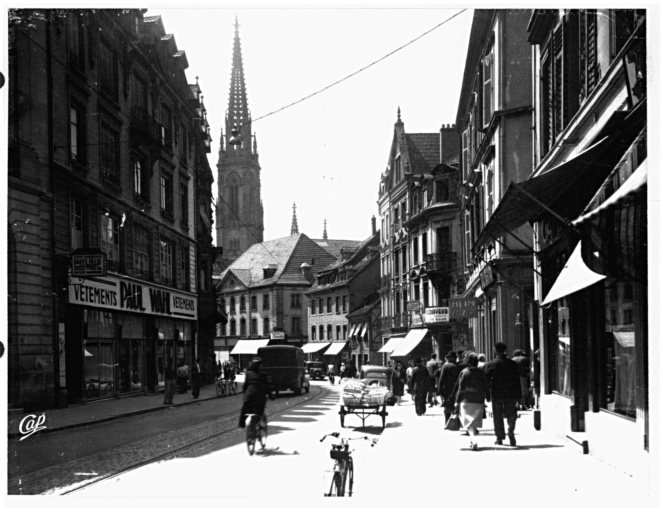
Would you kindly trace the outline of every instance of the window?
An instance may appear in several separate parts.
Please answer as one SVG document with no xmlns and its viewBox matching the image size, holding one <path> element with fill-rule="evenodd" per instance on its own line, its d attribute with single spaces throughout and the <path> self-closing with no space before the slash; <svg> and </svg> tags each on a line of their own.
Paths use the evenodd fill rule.
<svg viewBox="0 0 663 512">
<path fill-rule="evenodd" d="M 301 307 L 301 295 L 299 294 L 293 293 L 291 296 L 291 308 L 296 309 L 302 308 Z"/>
<path fill-rule="evenodd" d="M 449 190 L 449 182 L 448 178 L 443 178 L 445 179 L 440 179 L 435 182 L 436 202 L 442 202 L 449 201 L 450 197 Z"/>
<path fill-rule="evenodd" d="M 181 215 L 180 222 L 182 226 L 188 228 L 189 224 L 189 201 L 188 184 L 184 181 L 180 181 L 180 209 Z"/>
<path fill-rule="evenodd" d="M 493 97 L 493 81 L 494 59 L 493 45 L 492 44 L 482 61 L 483 81 L 483 118 L 482 127 L 485 128 L 489 125 L 494 110 Z"/>
<path fill-rule="evenodd" d="M 166 105 L 162 104 L 161 109 L 161 143 L 164 148 L 172 152 L 172 115 L 170 109 Z"/>
<path fill-rule="evenodd" d="M 72 249 L 84 248 L 83 229 L 83 204 L 81 199 L 72 196 L 70 205 L 71 245 Z"/>
<path fill-rule="evenodd" d="M 100 232 L 100 245 L 106 256 L 109 263 L 112 262 L 119 263 L 119 224 L 116 218 L 102 213 L 100 216 L 101 221 Z"/>
<path fill-rule="evenodd" d="M 69 39 L 68 43 L 70 63 L 75 67 L 82 71 L 83 71 L 85 62 L 85 55 L 84 36 L 85 32 L 84 27 L 84 19 L 82 13 L 73 12 L 68 15 L 68 23 Z"/>
<path fill-rule="evenodd" d="M 316 315 L 316 311 L 317 301 L 316 299 L 312 299 L 311 302 L 311 315 Z"/>
<path fill-rule="evenodd" d="M 235 297 L 231 297 L 230 300 L 230 308 L 229 313 L 232 315 L 236 313 L 236 301 Z"/>
<path fill-rule="evenodd" d="M 494 172 L 494 160 L 491 160 L 487 166 L 486 173 L 486 188 L 487 206 L 486 217 L 489 218 L 493 214 L 495 206 L 494 199 L 494 183 L 495 179 Z"/>
<path fill-rule="evenodd" d="M 268 318 L 263 318 L 263 336 L 269 336 L 270 332 L 270 319 Z"/>
<path fill-rule="evenodd" d="M 341 340 L 341 327 L 340 325 L 336 325 L 336 338 L 337 340 Z"/>
<path fill-rule="evenodd" d="M 251 321 L 251 335 L 258 335 L 257 320 L 256 318 L 252 318 Z"/>
<path fill-rule="evenodd" d="M 229 324 L 230 326 L 230 336 L 236 336 L 237 332 L 236 324 L 236 320 L 234 318 L 232 319 L 231 319 Z"/>
<path fill-rule="evenodd" d="M 402 250 L 402 270 L 403 278 L 404 280 L 406 276 L 408 271 L 407 256 L 407 250 Z"/>
<path fill-rule="evenodd" d="M 295 336 L 301 335 L 302 334 L 301 327 L 301 318 L 299 317 L 292 317 L 291 320 L 291 334 Z"/>
<path fill-rule="evenodd" d="M 311 341 L 316 341 L 316 338 L 317 330 L 316 326 L 312 326 L 311 329 Z"/>
<path fill-rule="evenodd" d="M 427 281 L 423 281 L 423 307 L 425 308 L 429 307 L 429 282 Z"/>
<path fill-rule="evenodd" d="M 136 198 L 144 202 L 149 202 L 149 178 L 148 173 L 141 162 L 137 157 L 134 162 L 134 193 Z"/>
<path fill-rule="evenodd" d="M 162 239 L 160 241 L 160 263 L 161 281 L 166 284 L 172 285 L 174 281 L 173 276 L 173 272 L 174 268 L 173 263 L 173 246 L 172 242 Z"/>
<path fill-rule="evenodd" d="M 318 328 L 319 338 L 320 341 L 324 340 L 324 328 L 321 324 Z"/>
<path fill-rule="evenodd" d="M 211 273 L 210 274 L 209 264 L 202 262 L 199 265 L 199 287 L 201 291 L 209 291 L 211 286 L 209 277 Z"/>
<path fill-rule="evenodd" d="M 241 296 L 240 299 L 240 312 L 246 312 L 246 300 L 245 296 Z"/>
<path fill-rule="evenodd" d="M 160 180 L 161 209 L 163 214 L 172 219 L 173 213 L 173 180 L 172 175 L 162 170 Z"/>
<path fill-rule="evenodd" d="M 147 278 L 149 275 L 149 263 L 150 259 L 149 242 L 149 236 L 147 230 L 139 226 L 135 226 L 134 231 L 133 252 L 134 250 L 134 274 L 139 277 L 143 277 Z"/>
<path fill-rule="evenodd" d="M 419 261 L 419 237 L 415 235 L 412 239 L 412 254 L 413 252 L 412 263 L 416 265 Z"/>
<path fill-rule="evenodd" d="M 318 307 L 319 314 L 323 314 L 324 312 L 324 303 L 322 298 L 320 298 L 319 301 L 319 309 Z"/>
<path fill-rule="evenodd" d="M 346 340 L 347 338 L 348 328 L 347 324 L 344 324 L 343 327 L 343 338 L 341 339 Z"/>
<path fill-rule="evenodd" d="M 341 297 L 337 296 L 335 298 L 335 312 L 336 314 L 340 314 L 340 298 Z"/>
<path fill-rule="evenodd" d="M 342 298 L 342 311 L 343 313 L 347 313 L 347 297 L 345 294 Z"/>
<path fill-rule="evenodd" d="M 180 250 L 180 260 L 181 288 L 185 290 L 189 290 L 190 284 L 190 255 L 188 246 L 183 246 Z"/>
<path fill-rule="evenodd" d="M 246 320 L 245 318 L 241 318 L 240 321 L 240 336 L 242 337 L 246 337 L 247 332 L 246 331 Z"/>
<path fill-rule="evenodd" d="M 270 298 L 269 294 L 263 294 L 262 303 L 263 306 L 263 310 L 269 310 L 270 308 Z"/>
<path fill-rule="evenodd" d="M 422 235 L 422 258 L 426 258 L 425 257 L 428 253 L 428 234 L 429 233 L 425 232 Z"/>
<path fill-rule="evenodd" d="M 119 140 L 116 132 L 106 125 L 102 125 L 100 136 L 100 153 L 102 176 L 104 181 L 115 185 L 119 185 Z"/>
<path fill-rule="evenodd" d="M 101 90 L 107 94 L 112 99 L 117 101 L 118 91 L 118 65 L 115 53 L 106 42 L 102 40 L 99 46 L 99 83 Z"/>
<path fill-rule="evenodd" d="M 394 209 L 393 214 L 393 219 L 394 227 L 397 228 L 398 228 L 400 224 L 399 208 L 397 205 Z"/>
<path fill-rule="evenodd" d="M 328 297 L 327 300 L 327 307 L 326 312 L 328 313 L 332 313 L 332 301 L 331 297 Z"/>
<path fill-rule="evenodd" d="M 70 108 L 70 142 L 70 157 L 72 161 L 83 165 L 87 161 L 86 154 L 86 139 L 85 116 L 85 109 L 79 104 L 73 101 Z"/>
<path fill-rule="evenodd" d="M 333 340 L 332 333 L 332 325 L 327 325 L 327 339 L 328 341 L 332 341 Z"/>
<path fill-rule="evenodd" d="M 469 175 L 471 168 L 471 161 L 469 147 L 469 129 L 462 132 L 462 162 L 463 170 L 462 168 L 463 181 L 469 180 Z M 436 200 L 440 201 L 439 200 L 436 196 Z"/>
</svg>

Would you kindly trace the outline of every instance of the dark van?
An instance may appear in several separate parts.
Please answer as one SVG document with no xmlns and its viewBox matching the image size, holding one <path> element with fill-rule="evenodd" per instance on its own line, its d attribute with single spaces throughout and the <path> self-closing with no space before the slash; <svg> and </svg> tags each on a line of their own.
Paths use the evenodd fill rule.
<svg viewBox="0 0 663 512">
<path fill-rule="evenodd" d="M 301 348 L 283 345 L 259 347 L 257 355 L 263 360 L 262 368 L 270 379 L 275 393 L 286 390 L 292 390 L 296 396 L 301 394 L 302 390 L 309 392 L 309 382 L 305 373 L 306 369 L 304 352 Z"/>
</svg>

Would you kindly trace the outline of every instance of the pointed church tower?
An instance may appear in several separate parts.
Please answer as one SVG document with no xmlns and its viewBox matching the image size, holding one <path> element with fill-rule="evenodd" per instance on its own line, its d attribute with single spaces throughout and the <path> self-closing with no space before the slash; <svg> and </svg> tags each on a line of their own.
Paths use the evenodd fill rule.
<svg viewBox="0 0 663 512">
<path fill-rule="evenodd" d="M 264 221 L 261 193 L 260 169 L 256 139 L 251 130 L 251 115 L 248 105 L 239 32 L 239 24 L 236 17 L 229 97 L 225 121 L 225 131 L 221 132 L 218 165 L 218 192 L 216 228 L 217 232 L 217 246 L 223 247 L 225 257 L 232 261 L 255 243 L 263 241 Z"/>
<path fill-rule="evenodd" d="M 291 228 L 291 235 L 299 234 L 297 217 L 296 214 L 296 205 L 297 204 L 293 203 L 293 214 Z"/>
</svg>

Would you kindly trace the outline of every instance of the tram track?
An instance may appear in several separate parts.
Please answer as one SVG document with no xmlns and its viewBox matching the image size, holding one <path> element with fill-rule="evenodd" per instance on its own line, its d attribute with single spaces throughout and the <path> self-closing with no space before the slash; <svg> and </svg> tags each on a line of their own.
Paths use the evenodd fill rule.
<svg viewBox="0 0 663 512">
<path fill-rule="evenodd" d="M 177 429 L 148 440 L 137 441 L 92 455 L 9 479 L 8 486 L 8 495 L 27 495 L 50 494 L 67 495 L 149 465 L 180 457 L 190 451 L 203 449 L 207 445 L 238 435 L 237 416 L 242 407 L 237 407 L 226 413 L 223 417 L 208 421 L 183 429 Z M 271 417 L 276 417 L 302 405 L 308 401 L 321 399 L 331 392 L 328 388 L 313 386 L 309 394 L 300 396 L 291 401 L 284 396 L 277 400 L 278 410 L 269 413 Z"/>
</svg>

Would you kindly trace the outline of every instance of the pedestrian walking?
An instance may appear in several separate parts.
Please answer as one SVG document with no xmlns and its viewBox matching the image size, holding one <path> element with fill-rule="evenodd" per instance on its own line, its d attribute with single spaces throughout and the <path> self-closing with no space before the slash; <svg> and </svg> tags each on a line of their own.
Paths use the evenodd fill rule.
<svg viewBox="0 0 663 512">
<path fill-rule="evenodd" d="M 415 367 L 415 363 L 412 359 L 408 361 L 408 367 L 406 370 L 406 380 L 407 390 L 408 392 L 411 396 L 412 400 L 414 400 L 414 390 L 411 381 L 412 374 Z"/>
<path fill-rule="evenodd" d="M 484 369 L 484 367 L 487 361 L 486 362 L 486 358 L 485 354 L 481 353 L 478 358 L 479 358 L 478 368 L 480 369 Z"/>
<path fill-rule="evenodd" d="M 329 363 L 331 364 L 328 364 L 327 372 L 329 380 L 332 385 L 335 384 L 335 367 L 333 363 Z"/>
<path fill-rule="evenodd" d="M 164 396 L 164 405 L 173 404 L 173 397 L 175 392 L 176 380 L 176 373 L 173 367 L 172 359 L 169 359 L 166 367 L 164 373 L 164 381 L 165 385 Z"/>
<path fill-rule="evenodd" d="M 425 359 L 422 358 L 417 360 L 417 365 L 413 370 L 411 378 L 411 385 L 414 392 L 415 410 L 418 416 L 425 414 L 426 410 L 426 400 L 430 385 L 430 376 L 425 365 Z"/>
<path fill-rule="evenodd" d="M 439 366 L 437 357 L 437 353 L 432 353 L 430 360 L 426 363 L 426 367 L 429 373 L 430 378 L 429 389 L 427 399 L 428 405 L 432 407 L 438 405 L 436 397 L 435 374 Z"/>
<path fill-rule="evenodd" d="M 456 406 L 459 412 L 462 427 L 466 429 L 470 437 L 470 449 L 474 451 L 478 449 L 476 438 L 479 428 L 481 428 L 484 415 L 485 403 L 487 395 L 486 375 L 484 371 L 478 368 L 478 354 L 471 352 L 466 355 L 467 364 L 466 368 L 461 371 L 458 381 L 458 392 L 456 396 Z"/>
<path fill-rule="evenodd" d="M 445 424 L 453 413 L 455 406 L 455 401 L 456 397 L 453 392 L 456 383 L 460 373 L 460 369 L 456 362 L 457 360 L 457 354 L 451 350 L 445 357 L 445 363 L 441 366 L 440 376 L 437 383 L 437 392 L 440 396 L 444 408 Z"/>
<path fill-rule="evenodd" d="M 521 392 L 521 398 L 517 407 L 521 410 L 525 410 L 529 408 L 529 386 L 531 366 L 530 358 L 526 356 L 526 352 L 520 349 L 515 349 L 512 360 L 517 363 L 519 369 Z"/>
<path fill-rule="evenodd" d="M 195 362 L 192 367 L 192 394 L 195 399 L 199 398 L 199 394 L 201 386 L 202 374 L 202 370 L 200 364 L 200 358 L 197 358 Z"/>
<path fill-rule="evenodd" d="M 406 370 L 403 367 L 402 362 L 397 362 L 396 367 L 393 372 L 391 377 L 392 391 L 393 395 L 396 399 L 396 405 L 400 406 L 407 378 Z"/>
<path fill-rule="evenodd" d="M 188 369 L 189 371 L 188 365 L 185 364 L 184 360 L 182 360 L 176 371 L 177 381 L 178 393 L 182 394 L 187 392 L 188 387 Z"/>
<path fill-rule="evenodd" d="M 484 370 L 486 374 L 492 404 L 493 420 L 496 438 L 495 445 L 502 445 L 505 438 L 504 418 L 507 422 L 510 446 L 516 446 L 515 431 L 517 416 L 517 402 L 521 398 L 520 375 L 517 363 L 507 357 L 506 353 L 507 347 L 502 341 L 494 344 L 496 358 L 486 363 Z"/>
</svg>

